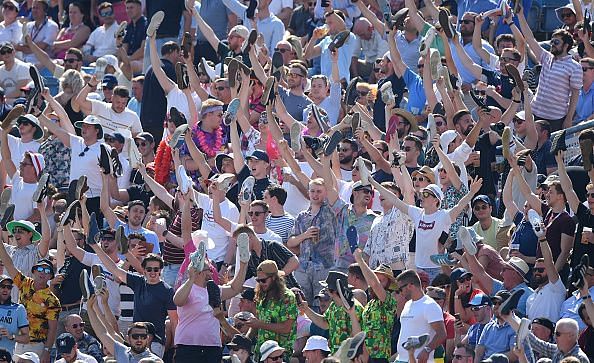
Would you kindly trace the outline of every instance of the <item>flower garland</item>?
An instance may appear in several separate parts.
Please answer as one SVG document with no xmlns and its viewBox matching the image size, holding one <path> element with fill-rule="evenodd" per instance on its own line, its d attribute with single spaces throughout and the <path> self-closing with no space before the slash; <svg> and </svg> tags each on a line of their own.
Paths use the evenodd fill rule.
<svg viewBox="0 0 594 363">
<path fill-rule="evenodd" d="M 155 160 L 155 179 L 159 184 L 164 185 L 169 181 L 170 172 L 172 163 L 172 156 L 171 149 L 168 144 L 166 140 L 162 140 L 159 144 L 156 155 Z"/>
<path fill-rule="evenodd" d="M 195 139 L 200 150 L 206 154 L 208 158 L 212 158 L 216 156 L 219 151 L 220 151 L 223 144 L 223 131 L 221 126 L 218 127 L 214 133 L 214 141 L 213 138 L 213 134 L 203 131 L 200 127 L 196 125 L 194 132 L 196 136 Z"/>
</svg>

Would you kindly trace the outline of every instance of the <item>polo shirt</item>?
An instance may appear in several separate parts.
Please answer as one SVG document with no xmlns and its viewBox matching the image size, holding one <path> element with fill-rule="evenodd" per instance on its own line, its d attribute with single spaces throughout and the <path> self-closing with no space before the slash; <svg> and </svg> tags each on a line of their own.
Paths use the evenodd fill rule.
<svg viewBox="0 0 594 363">
<path fill-rule="evenodd" d="M 579 96 L 576 108 L 576 113 L 574 119 L 574 124 L 583 121 L 587 120 L 590 116 L 594 114 L 594 84 L 592 84 L 587 92 L 584 87 L 580 88 L 579 92 Z"/>
<path fill-rule="evenodd" d="M 535 318 L 544 317 L 554 322 L 558 321 L 561 306 L 565 299 L 566 290 L 562 280 L 560 278 L 554 283 L 549 282 L 545 285 L 536 289 L 533 294 L 529 296 L 526 302 L 527 316 L 531 320 Z"/>
<path fill-rule="evenodd" d="M 490 322 L 485 325 L 478 341 L 478 345 L 484 346 L 485 349 L 483 357 L 479 357 L 479 361 L 484 358 L 488 357 L 496 353 L 504 353 L 510 351 L 514 345 L 516 336 L 516 334 L 512 327 L 506 322 L 500 325 L 495 317 Z"/>
<path fill-rule="evenodd" d="M 521 296 L 518 303 L 517 307 L 517 311 L 522 315 L 520 316 L 526 316 L 526 304 L 527 300 L 534 291 L 533 289 L 528 286 L 525 282 L 523 282 L 508 291 L 513 294 L 515 291 L 521 289 L 525 291 Z M 491 296 L 493 296 L 499 291 L 505 289 L 502 282 L 498 280 L 494 279 L 492 289 Z"/>
<path fill-rule="evenodd" d="M 402 61 L 412 70 L 416 70 L 420 55 L 419 49 L 421 38 L 422 37 L 418 36 L 413 40 L 409 42 L 405 37 L 405 33 L 402 31 L 398 31 L 395 37 L 396 43 L 401 56 Z M 379 57 L 383 57 L 383 54 L 380 54 Z"/>
<path fill-rule="evenodd" d="M 141 46 L 146 37 L 146 29 L 148 25 L 148 21 L 145 16 L 141 16 L 136 22 L 130 21 L 126 28 L 126 34 L 123 40 L 123 43 L 128 44 L 128 48 L 127 55 L 130 56 L 137 50 L 140 49 Z"/>
<path fill-rule="evenodd" d="M 467 340 L 469 345 L 474 349 L 478 344 L 479 340 L 486 325 L 487 324 L 476 323 L 472 325 L 471 325 L 467 332 Z"/>
<path fill-rule="evenodd" d="M 385 36 L 383 36 L 374 29 L 369 40 L 362 39 L 361 37 L 356 37 L 356 44 L 354 48 L 353 58 L 362 58 L 368 63 L 373 63 L 377 58 L 381 58 L 389 50 L 388 45 Z"/>
</svg>

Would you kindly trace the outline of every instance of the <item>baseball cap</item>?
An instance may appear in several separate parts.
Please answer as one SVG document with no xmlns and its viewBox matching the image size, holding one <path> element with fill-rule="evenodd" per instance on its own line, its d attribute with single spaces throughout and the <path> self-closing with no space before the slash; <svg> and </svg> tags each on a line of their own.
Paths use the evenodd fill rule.
<svg viewBox="0 0 594 363">
<path fill-rule="evenodd" d="M 463 277 L 464 277 L 468 275 L 472 276 L 472 273 L 463 268 L 456 268 L 451 272 L 450 277 L 451 281 L 457 281 Z"/>
<path fill-rule="evenodd" d="M 104 76 L 101 84 L 104 88 L 112 89 L 116 87 L 118 85 L 118 81 L 116 77 L 115 76 L 111 74 L 108 74 Z"/>
<path fill-rule="evenodd" d="M 254 301 L 255 296 L 255 292 L 254 288 L 250 287 L 246 287 L 242 292 L 240 296 L 241 296 L 241 299 L 245 299 L 250 301 Z"/>
<path fill-rule="evenodd" d="M 233 348 L 235 347 L 244 349 L 249 352 L 251 351 L 252 343 L 252 341 L 248 338 L 241 334 L 235 334 L 231 340 L 227 345 L 228 347 Z"/>
<path fill-rule="evenodd" d="M 24 352 L 26 353 L 18 354 L 14 354 L 13 357 L 16 357 L 20 359 L 27 360 L 28 360 L 34 363 L 40 363 L 40 359 L 38 355 L 36 353 L 30 352 Z"/>
<path fill-rule="evenodd" d="M 153 135 L 148 132 L 141 132 L 134 137 L 134 139 L 139 139 L 152 143 L 154 142 L 154 138 Z"/>
<path fill-rule="evenodd" d="M 478 294 L 477 294 L 469 301 L 469 305 L 472 306 L 493 306 L 491 298 L 488 295 L 480 293 Z"/>
<path fill-rule="evenodd" d="M 64 333 L 59 336 L 58 337 L 56 341 L 57 352 L 58 354 L 71 353 L 72 349 L 75 345 L 76 341 L 72 334 L 68 333 Z"/>
<path fill-rule="evenodd" d="M 237 35 L 245 39 L 247 39 L 249 35 L 249 31 L 246 26 L 240 25 L 236 25 L 229 31 L 229 35 Z"/>
<path fill-rule="evenodd" d="M 260 150 L 254 150 L 250 155 L 246 157 L 246 160 L 252 159 L 261 160 L 266 162 L 269 163 L 270 161 L 268 156 L 264 151 Z"/>
<path fill-rule="evenodd" d="M 10 276 L 4 275 L 0 275 L 0 283 L 5 282 L 3 281 L 10 280 L 12 283 L 13 281 L 13 280 Z"/>
<path fill-rule="evenodd" d="M 323 351 L 330 352 L 330 351 L 327 339 L 321 336 L 313 335 L 308 338 L 305 346 L 302 351 L 322 350 Z"/>
<path fill-rule="evenodd" d="M 478 201 L 483 202 L 488 205 L 491 205 L 491 202 L 489 197 L 483 194 L 482 194 L 475 197 L 472 202 L 472 206 L 474 206 Z"/>
<path fill-rule="evenodd" d="M 268 275 L 272 275 L 276 274 L 280 272 L 277 265 L 275 261 L 271 260 L 265 260 L 258 265 L 257 270 L 262 272 Z"/>
</svg>

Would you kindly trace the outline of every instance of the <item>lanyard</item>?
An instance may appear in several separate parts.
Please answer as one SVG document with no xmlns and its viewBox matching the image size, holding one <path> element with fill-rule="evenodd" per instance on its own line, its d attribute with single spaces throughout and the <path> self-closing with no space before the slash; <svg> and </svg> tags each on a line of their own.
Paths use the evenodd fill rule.
<svg viewBox="0 0 594 363">
<path fill-rule="evenodd" d="M 32 41 L 35 41 L 38 35 L 46 24 L 47 24 L 48 21 L 47 18 L 46 19 L 42 25 L 38 28 L 35 27 L 35 25 L 33 25 L 32 30 Z M 25 24 L 24 26 L 26 26 Z"/>
</svg>

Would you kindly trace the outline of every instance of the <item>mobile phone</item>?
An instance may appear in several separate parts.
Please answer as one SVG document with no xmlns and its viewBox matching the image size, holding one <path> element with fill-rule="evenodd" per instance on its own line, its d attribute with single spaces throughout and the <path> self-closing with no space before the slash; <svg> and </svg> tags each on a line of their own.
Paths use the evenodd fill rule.
<svg viewBox="0 0 594 363">
<path fill-rule="evenodd" d="M 298 292 L 295 294 L 297 305 L 301 305 L 303 301 L 302 294 L 301 292 Z"/>
</svg>

